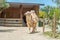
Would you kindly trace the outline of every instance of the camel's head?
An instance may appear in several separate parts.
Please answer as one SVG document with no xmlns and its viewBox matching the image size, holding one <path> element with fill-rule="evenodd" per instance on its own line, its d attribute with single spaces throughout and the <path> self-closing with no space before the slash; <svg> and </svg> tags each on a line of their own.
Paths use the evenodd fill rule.
<svg viewBox="0 0 60 40">
<path fill-rule="evenodd" d="M 35 13 L 35 10 L 32 10 L 29 12 L 34 13 Z"/>
<path fill-rule="evenodd" d="M 28 10 L 24 15 L 26 16 L 27 15 L 31 15 L 31 14 Z"/>
<path fill-rule="evenodd" d="M 32 10 L 30 11 L 32 16 L 33 15 L 35 14 L 35 10 Z"/>
</svg>

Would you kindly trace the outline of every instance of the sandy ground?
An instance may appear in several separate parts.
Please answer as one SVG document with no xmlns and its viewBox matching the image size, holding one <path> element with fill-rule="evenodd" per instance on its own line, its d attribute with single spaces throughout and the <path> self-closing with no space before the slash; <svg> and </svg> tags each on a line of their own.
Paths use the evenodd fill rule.
<svg viewBox="0 0 60 40">
<path fill-rule="evenodd" d="M 0 40 L 60 40 L 60 39 L 56 39 L 48 37 L 43 35 L 42 31 L 42 27 L 38 27 L 37 29 L 39 30 L 36 31 L 39 31 L 33 34 L 29 34 L 28 32 L 28 28 L 26 27 L 0 27 Z"/>
</svg>

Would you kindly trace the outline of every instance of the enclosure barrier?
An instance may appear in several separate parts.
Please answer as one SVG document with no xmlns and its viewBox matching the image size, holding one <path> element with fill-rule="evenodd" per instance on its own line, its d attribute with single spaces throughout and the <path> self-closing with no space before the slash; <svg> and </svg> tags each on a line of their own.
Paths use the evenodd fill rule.
<svg viewBox="0 0 60 40">
<path fill-rule="evenodd" d="M 9 27 L 13 26 L 14 27 L 18 27 L 22 26 L 22 19 L 12 18 L 0 18 L 0 26 L 11 26 Z"/>
</svg>

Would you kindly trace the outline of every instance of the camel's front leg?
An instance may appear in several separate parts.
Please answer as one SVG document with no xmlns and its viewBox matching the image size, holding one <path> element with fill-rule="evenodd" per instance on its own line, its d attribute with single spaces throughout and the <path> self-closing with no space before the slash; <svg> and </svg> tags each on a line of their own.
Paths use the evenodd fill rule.
<svg viewBox="0 0 60 40">
<path fill-rule="evenodd" d="M 31 28 L 29 24 L 27 23 L 28 28 L 29 30 L 29 34 L 31 29 Z"/>
</svg>

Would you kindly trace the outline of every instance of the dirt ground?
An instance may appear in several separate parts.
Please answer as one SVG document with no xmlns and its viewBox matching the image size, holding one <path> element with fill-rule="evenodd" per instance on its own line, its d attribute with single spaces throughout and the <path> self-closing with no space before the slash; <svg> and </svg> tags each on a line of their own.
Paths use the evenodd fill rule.
<svg viewBox="0 0 60 40">
<path fill-rule="evenodd" d="M 44 36 L 42 31 L 42 27 L 37 27 L 37 32 L 32 34 L 29 34 L 28 32 L 28 28 L 26 27 L 1 27 L 0 25 L 0 40 L 60 40 L 60 39 L 51 38 L 47 36 Z"/>
</svg>

